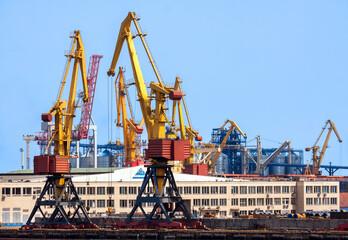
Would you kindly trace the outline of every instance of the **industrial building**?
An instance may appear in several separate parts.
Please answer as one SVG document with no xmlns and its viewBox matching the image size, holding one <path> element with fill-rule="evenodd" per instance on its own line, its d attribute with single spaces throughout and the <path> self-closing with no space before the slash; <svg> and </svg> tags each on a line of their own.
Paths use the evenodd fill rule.
<svg viewBox="0 0 348 240">
<path fill-rule="evenodd" d="M 233 218 L 237 216 L 249 214 L 253 212 L 286 213 L 308 211 L 338 211 L 340 207 L 339 181 L 335 180 L 295 178 L 285 178 L 275 179 L 269 178 L 249 179 L 251 180 L 182 174 L 175 174 L 177 185 L 186 206 L 193 215 L 199 217 L 204 217 L 204 215 L 213 214 L 221 218 Z M 131 211 L 146 171 L 144 165 L 130 168 L 120 168 L 107 173 L 107 169 L 99 169 L 100 173 L 96 173 L 96 169 L 83 169 L 73 174 L 73 180 L 78 193 L 88 210 L 90 216 L 107 216 L 110 206 L 113 214 L 125 214 Z M 25 223 L 37 199 L 41 192 L 46 180 L 45 176 L 35 175 L 19 171 L 0 175 L 1 199 L 0 222 L 13 225 Z M 54 208 L 46 206 L 43 213 L 48 217 Z M 149 188 L 145 194 L 153 195 L 153 189 Z M 144 207 L 145 211 L 151 211 L 151 204 Z"/>
</svg>

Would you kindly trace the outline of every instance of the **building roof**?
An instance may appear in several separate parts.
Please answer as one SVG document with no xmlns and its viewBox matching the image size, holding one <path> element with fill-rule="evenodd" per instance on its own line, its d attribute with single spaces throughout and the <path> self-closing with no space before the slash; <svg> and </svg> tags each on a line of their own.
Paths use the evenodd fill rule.
<svg viewBox="0 0 348 240">
<path fill-rule="evenodd" d="M 71 168 L 70 170 L 72 174 L 85 174 L 100 173 L 111 172 L 120 168 L 112 167 L 114 168 Z M 21 169 L 17 170 L 11 171 L 7 173 L 0 173 L 1 175 L 12 174 L 34 174 L 33 169 Z"/>
<path fill-rule="evenodd" d="M 114 170 L 112 173 L 95 174 L 93 175 L 77 176 L 73 177 L 73 181 L 76 182 L 118 182 L 125 181 L 123 182 L 143 181 L 144 176 L 147 169 L 142 164 L 141 166 L 122 168 Z M 229 181 L 248 181 L 246 180 L 236 179 L 216 177 L 206 176 L 194 175 L 188 174 L 174 173 L 175 180 L 178 182 L 206 182 Z"/>
</svg>

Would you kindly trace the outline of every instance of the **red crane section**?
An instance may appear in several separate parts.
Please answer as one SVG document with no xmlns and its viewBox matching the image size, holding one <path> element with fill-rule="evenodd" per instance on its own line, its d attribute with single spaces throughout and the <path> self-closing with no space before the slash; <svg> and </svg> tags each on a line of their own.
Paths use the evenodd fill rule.
<svg viewBox="0 0 348 240">
<path fill-rule="evenodd" d="M 88 133 L 90 124 L 93 105 L 94 99 L 95 90 L 97 79 L 100 59 L 104 56 L 101 55 L 91 55 L 88 70 L 87 80 L 89 101 L 88 102 L 84 102 L 81 113 L 81 117 L 80 122 L 78 126 L 78 130 L 72 135 L 74 135 L 74 139 L 85 139 L 88 137 Z"/>
</svg>

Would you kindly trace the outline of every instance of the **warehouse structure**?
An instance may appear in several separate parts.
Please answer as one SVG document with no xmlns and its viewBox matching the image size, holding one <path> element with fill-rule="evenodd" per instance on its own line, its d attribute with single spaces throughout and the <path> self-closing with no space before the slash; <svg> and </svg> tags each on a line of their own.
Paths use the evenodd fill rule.
<svg viewBox="0 0 348 240">
<path fill-rule="evenodd" d="M 302 178 L 292 179 L 273 179 L 261 178 L 253 180 L 238 179 L 182 174 L 175 174 L 177 185 L 187 207 L 195 216 L 200 217 L 212 214 L 221 218 L 232 218 L 254 212 L 286 213 L 308 211 L 335 211 L 340 209 L 339 181 L 325 180 L 310 180 Z M 110 207 L 113 214 L 129 213 L 134 204 L 146 170 L 143 166 L 128 168 L 120 168 L 108 173 L 106 172 L 96 174 L 91 168 L 88 172 L 81 171 L 73 176 L 74 183 L 80 196 L 87 207 L 90 216 L 106 216 Z M 25 223 L 45 183 L 45 176 L 41 176 L 29 174 L 1 174 L 0 179 L 1 197 L 0 220 L 3 224 L 20 224 Z M 44 214 L 48 216 L 54 209 L 47 205 L 44 209 Z M 145 211 L 150 211 L 152 206 L 144 206 Z M 146 191 L 150 195 L 154 192 L 151 188 Z"/>
</svg>

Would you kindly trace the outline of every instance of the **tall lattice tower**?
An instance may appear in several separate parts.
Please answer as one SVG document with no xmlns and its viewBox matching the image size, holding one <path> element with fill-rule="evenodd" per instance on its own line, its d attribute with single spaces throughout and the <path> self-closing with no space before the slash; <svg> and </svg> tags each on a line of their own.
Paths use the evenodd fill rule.
<svg viewBox="0 0 348 240">
<path fill-rule="evenodd" d="M 30 142 L 35 140 L 33 135 L 23 135 L 23 140 L 26 141 L 26 169 L 30 169 Z"/>
</svg>

